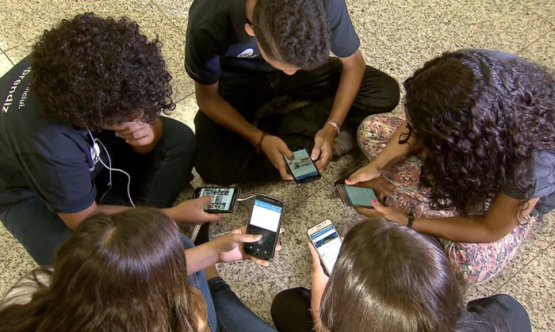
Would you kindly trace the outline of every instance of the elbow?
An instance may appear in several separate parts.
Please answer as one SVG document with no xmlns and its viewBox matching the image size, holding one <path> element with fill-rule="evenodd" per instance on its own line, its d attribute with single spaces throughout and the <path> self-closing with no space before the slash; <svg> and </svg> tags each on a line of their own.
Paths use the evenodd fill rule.
<svg viewBox="0 0 555 332">
<path fill-rule="evenodd" d="M 512 230 L 496 229 L 487 229 L 486 227 L 485 233 L 484 231 L 482 242 L 486 243 L 490 243 L 498 241 L 502 239 L 509 234 Z"/>
<path fill-rule="evenodd" d="M 218 94 L 218 83 L 209 86 L 200 84 L 201 83 L 195 83 L 195 93 L 197 104 L 201 110 L 206 111 L 204 110 L 209 109 L 208 104 L 210 100 L 215 98 Z"/>
</svg>

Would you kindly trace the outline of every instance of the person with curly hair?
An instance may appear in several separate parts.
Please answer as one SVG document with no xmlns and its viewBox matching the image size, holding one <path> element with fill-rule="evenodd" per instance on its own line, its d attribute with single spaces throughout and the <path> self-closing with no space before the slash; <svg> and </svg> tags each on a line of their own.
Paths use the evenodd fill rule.
<svg viewBox="0 0 555 332">
<path fill-rule="evenodd" d="M 198 144 L 195 168 L 205 181 L 222 185 L 259 181 L 292 180 L 292 176 L 287 173 L 284 155 L 290 159 L 294 158 L 291 148 L 306 147 L 320 170 L 324 170 L 333 156 L 338 157 L 352 150 L 356 128 L 367 115 L 393 111 L 399 101 L 399 86 L 396 80 L 381 71 L 366 65 L 359 49 L 360 42 L 353 26 L 344 0 L 195 0 L 190 9 L 186 40 L 185 63 L 186 71 L 195 82 L 196 97 L 200 110 L 194 119 Z M 275 114 L 257 119 L 257 111 L 273 99 L 285 96 L 311 103 L 286 114 Z M 337 57 L 330 58 L 330 51 Z"/>
<path fill-rule="evenodd" d="M 183 203 L 171 208 L 190 177 L 196 143 L 194 133 L 185 124 L 159 115 L 175 109 L 171 96 L 170 75 L 167 71 L 159 40 L 149 40 L 140 31 L 137 23 L 126 19 L 102 18 L 88 12 L 62 22 L 44 34 L 34 46 L 32 54 L 17 64 L 0 79 L 0 96 L 2 104 L 0 115 L 0 218 L 5 226 L 22 244 L 39 265 L 51 263 L 54 251 L 87 216 L 99 213 L 114 213 L 129 208 L 121 205 L 137 204 L 161 208 L 177 222 L 200 222 L 219 219 L 217 215 L 208 216 L 201 209 L 207 198 Z"/>
<path fill-rule="evenodd" d="M 359 127 L 359 144 L 371 162 L 350 176 L 345 184 L 364 182 L 368 185 L 386 178 L 391 186 L 384 205 L 373 201 L 374 209 L 358 209 L 362 214 L 383 216 L 387 219 L 439 238 L 454 267 L 461 282 L 478 283 L 487 281 L 499 272 L 515 255 L 520 245 L 541 217 L 555 208 L 555 79 L 546 69 L 510 54 L 487 50 L 463 50 L 446 53 L 428 62 L 404 83 L 406 91 L 405 106 L 406 118 L 381 115 L 368 117 Z"/>
</svg>

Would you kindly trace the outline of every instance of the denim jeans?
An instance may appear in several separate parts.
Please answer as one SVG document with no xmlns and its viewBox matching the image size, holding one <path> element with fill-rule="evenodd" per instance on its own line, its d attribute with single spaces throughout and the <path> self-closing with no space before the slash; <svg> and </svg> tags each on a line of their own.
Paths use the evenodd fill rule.
<svg viewBox="0 0 555 332">
<path fill-rule="evenodd" d="M 113 139 L 114 133 L 109 131 L 99 135 L 99 139 L 105 144 L 112 159 L 112 167 L 122 169 L 131 175 L 131 196 L 136 206 L 149 206 L 161 208 L 171 207 L 184 187 L 188 183 L 193 165 L 196 142 L 194 134 L 189 127 L 182 123 L 166 117 L 160 117 L 163 124 L 163 134 L 155 149 L 149 153 L 144 155 L 136 154 L 121 138 Z M 53 263 L 54 252 L 69 236 L 71 231 L 54 211 L 49 211 L 44 202 L 37 197 L 0 207 L 0 219 L 9 232 L 20 242 L 35 261 L 40 265 L 48 265 Z M 114 205 L 123 205 L 128 204 L 127 191 L 127 176 L 116 172 L 112 173 L 114 186 L 106 195 L 108 178 L 108 171 L 104 170 L 94 179 L 97 189 L 97 204 Z"/>
<path fill-rule="evenodd" d="M 277 332 L 257 316 L 247 307 L 241 301 L 226 282 L 220 277 L 216 277 L 208 280 L 208 284 L 216 312 L 220 330 L 222 332 Z M 252 292 L 257 292 L 254 288 Z"/>
<path fill-rule="evenodd" d="M 205 274 L 203 270 L 195 273 L 188 276 L 188 281 L 190 286 L 197 288 L 201 293 L 207 305 L 208 324 L 212 332 L 218 332 L 218 324 L 216 316 L 216 313 L 209 286 L 208 286 Z M 185 249 L 189 249 L 195 247 L 193 243 L 188 237 L 181 233 L 181 238 L 183 245 Z"/>
<path fill-rule="evenodd" d="M 208 321 L 209 326 L 212 332 L 276 332 L 270 326 L 253 313 L 250 309 L 245 306 L 224 280 L 220 277 L 214 277 L 207 281 L 203 270 L 189 276 L 189 284 L 199 290 L 207 303 Z M 185 235 L 181 234 L 181 239 L 186 250 L 195 246 Z"/>
</svg>

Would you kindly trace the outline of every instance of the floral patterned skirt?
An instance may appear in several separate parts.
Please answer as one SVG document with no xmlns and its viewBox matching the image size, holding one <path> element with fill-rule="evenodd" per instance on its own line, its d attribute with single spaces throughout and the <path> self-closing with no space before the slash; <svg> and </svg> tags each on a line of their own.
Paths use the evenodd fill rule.
<svg viewBox="0 0 555 332">
<path fill-rule="evenodd" d="M 529 215 L 510 233 L 500 240 L 489 243 L 462 243 L 439 239 L 455 270 L 458 280 L 463 283 L 482 283 L 487 281 L 503 269 L 515 255 L 519 247 L 529 233 L 534 224 L 540 219 L 538 215 Z M 387 169 L 383 175 L 391 181 L 397 188 L 386 199 L 386 205 L 396 207 L 406 212 L 412 211 L 417 218 L 438 218 L 451 217 L 456 215 L 454 211 L 439 211 L 430 209 L 428 195 L 430 189 L 421 187 L 419 183 L 420 173 L 423 162 L 422 156 L 412 155 Z M 382 151 L 398 128 L 406 119 L 389 114 L 379 114 L 367 117 L 360 126 L 358 132 L 359 145 L 371 162 Z"/>
</svg>

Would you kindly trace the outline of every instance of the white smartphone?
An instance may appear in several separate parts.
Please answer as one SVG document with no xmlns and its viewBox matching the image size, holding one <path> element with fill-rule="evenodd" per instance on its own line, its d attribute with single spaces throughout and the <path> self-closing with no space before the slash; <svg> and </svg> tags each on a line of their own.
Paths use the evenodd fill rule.
<svg viewBox="0 0 555 332">
<path fill-rule="evenodd" d="M 329 219 L 309 229 L 307 233 L 318 254 L 325 269 L 329 276 L 331 275 L 342 245 L 342 242 L 340 237 L 331 221 Z"/>
</svg>

